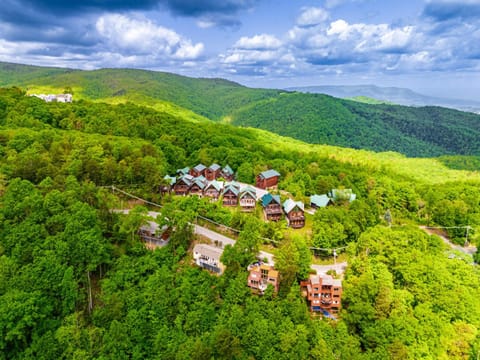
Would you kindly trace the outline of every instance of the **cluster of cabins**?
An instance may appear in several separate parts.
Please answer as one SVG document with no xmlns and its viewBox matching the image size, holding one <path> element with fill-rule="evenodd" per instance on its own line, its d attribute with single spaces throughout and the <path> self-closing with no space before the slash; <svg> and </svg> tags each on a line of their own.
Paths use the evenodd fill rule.
<svg viewBox="0 0 480 360">
<path fill-rule="evenodd" d="M 302 294 L 306 299 L 308 303 L 310 311 L 314 313 L 321 313 L 327 316 L 338 313 L 341 307 L 342 285 L 341 280 L 335 279 L 330 275 L 326 274 L 311 274 L 307 280 L 305 280 L 300 283 Z M 263 295 L 270 284 L 275 294 L 279 291 L 280 275 L 273 265 L 259 261 L 248 266 L 249 274 L 247 280 L 247 286 L 251 288 L 253 293 Z M 216 274 L 220 275 L 224 272 L 225 268 L 220 259 L 223 252 L 222 248 L 206 244 L 196 244 L 193 250 L 193 257 L 195 262 L 198 266 L 206 269 Z"/>
<path fill-rule="evenodd" d="M 247 212 L 255 211 L 257 200 L 260 200 L 266 221 L 279 221 L 285 215 L 288 225 L 293 228 L 300 228 L 305 225 L 304 204 L 299 201 L 295 201 L 288 199 L 282 204 L 279 196 L 270 194 L 265 190 L 276 189 L 280 175 L 276 170 L 268 170 L 261 173 L 256 177 L 256 187 L 243 185 L 234 181 L 234 172 L 228 165 L 223 168 L 217 164 L 213 164 L 208 168 L 202 164 L 200 164 L 191 169 L 187 167 L 186 168 L 177 170 L 177 177 L 173 177 L 168 175 L 164 177 L 165 182 L 160 190 L 164 193 L 172 192 L 177 195 L 193 195 L 209 197 L 214 200 L 218 200 L 221 196 L 223 205 L 231 207 L 240 206 L 241 210 Z"/>
<path fill-rule="evenodd" d="M 58 95 L 52 94 L 34 94 L 30 95 L 41 99 L 45 101 L 46 102 L 54 102 L 71 103 L 73 99 L 73 98 L 72 94 L 71 94 L 65 93 L 67 94 L 56 94 Z"/>
</svg>

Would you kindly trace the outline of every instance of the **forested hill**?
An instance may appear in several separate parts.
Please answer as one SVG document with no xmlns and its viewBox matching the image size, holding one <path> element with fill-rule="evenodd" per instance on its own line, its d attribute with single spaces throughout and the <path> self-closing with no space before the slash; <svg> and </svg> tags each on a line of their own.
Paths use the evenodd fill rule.
<svg viewBox="0 0 480 360">
<path fill-rule="evenodd" d="M 457 244 L 466 241 L 462 223 L 471 226 L 469 240 L 478 245 L 480 224 L 480 173 L 450 170 L 434 159 L 409 159 L 393 153 L 376 153 L 308 144 L 255 129 L 246 129 L 210 122 L 196 123 L 131 103 L 115 105 L 85 101 L 70 103 L 48 103 L 15 89 L 0 89 L 0 359 L 239 359 L 316 359 L 365 360 L 388 359 L 475 359 L 480 348 L 480 272 L 470 256 L 451 250 L 436 236 L 430 236 L 417 227 L 421 224 L 448 227 L 448 234 Z M 248 214 L 196 196 L 163 195 L 158 192 L 165 175 L 199 163 L 229 164 L 236 172 L 238 181 L 253 183 L 257 173 L 272 167 L 281 174 L 279 190 L 305 202 L 310 194 L 350 187 L 358 197 L 354 202 L 329 206 L 306 216 L 311 231 L 285 229 L 285 222 L 263 222 L 260 207 Z M 336 322 L 311 316 L 298 284 L 308 276 L 312 257 L 309 248 L 347 248 L 343 255 L 348 264 L 343 280 L 342 309 Z M 191 252 L 195 242 L 191 224 L 201 216 L 240 230 L 236 245 L 226 247 L 221 260 L 227 267 L 223 275 L 214 276 L 194 265 Z M 161 203 L 163 215 L 155 220 L 173 229 L 167 246 L 149 252 L 136 232 L 146 221 L 147 208 L 135 207 L 127 216 L 110 211 L 127 206 L 127 199 L 110 190 L 112 184 L 153 203 Z M 247 285 L 247 265 L 253 261 L 261 246 L 270 248 L 275 257 L 275 266 L 281 275 L 278 295 L 267 289 L 264 297 L 252 294 Z M 264 238 L 277 239 L 273 245 Z"/>
<path fill-rule="evenodd" d="M 280 96 L 256 103 L 235 111 L 231 118 L 232 124 L 262 128 L 279 134 L 293 137 L 311 143 L 335 144 L 340 146 L 379 151 L 392 150 L 411 156 L 421 156 L 428 157 L 446 154 L 480 155 L 480 116 L 472 113 L 467 113 L 456 110 L 438 107 L 409 107 L 385 104 L 373 105 L 335 98 L 320 94 L 287 93 Z"/>
<path fill-rule="evenodd" d="M 73 89 L 75 99 L 86 99 L 114 103 L 131 102 L 169 111 L 170 115 L 194 118 L 198 115 L 216 121 L 230 122 L 234 125 L 256 127 L 316 144 L 326 144 L 379 151 L 397 151 L 413 157 L 429 157 L 443 155 L 480 155 L 480 115 L 437 107 L 409 107 L 385 104 L 377 105 L 355 102 L 318 94 L 295 93 L 272 89 L 253 89 L 222 79 L 197 79 L 161 72 L 127 69 L 105 69 L 90 71 L 38 67 L 5 63 L 0 63 L 0 86 L 21 86 L 30 92 L 61 92 L 65 89 Z"/>
</svg>

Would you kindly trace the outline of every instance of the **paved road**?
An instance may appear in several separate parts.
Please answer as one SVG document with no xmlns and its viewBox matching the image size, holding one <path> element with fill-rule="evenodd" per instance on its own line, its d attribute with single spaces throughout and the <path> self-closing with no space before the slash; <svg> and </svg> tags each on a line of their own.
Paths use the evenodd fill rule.
<svg viewBox="0 0 480 360">
<path fill-rule="evenodd" d="M 222 247 L 229 245 L 234 245 L 236 241 L 233 239 L 211 230 L 205 227 L 195 224 L 194 225 L 194 233 L 198 235 L 203 236 L 209 239 L 214 242 L 222 243 Z M 328 265 L 311 265 L 311 268 L 315 270 L 319 274 L 325 274 L 329 270 L 335 270 L 338 274 L 342 274 L 347 266 L 347 262 Z M 270 253 L 263 251 L 259 251 L 258 258 L 262 260 L 267 259 L 269 265 L 274 265 L 274 255 Z M 155 219 L 161 213 L 157 212 L 149 211 L 148 214 L 151 217 Z M 123 210 L 114 210 L 114 212 L 128 214 L 129 210 L 125 209 Z"/>
<path fill-rule="evenodd" d="M 464 247 L 459 245 L 457 245 L 451 242 L 446 236 L 439 234 L 432 229 L 431 229 L 426 226 L 421 226 L 419 227 L 430 235 L 436 235 L 440 237 L 444 243 L 454 250 L 456 250 L 464 253 L 469 255 L 473 255 L 477 251 L 477 247 L 473 246 Z"/>
<path fill-rule="evenodd" d="M 202 226 L 194 224 L 194 233 L 198 235 L 200 235 L 206 237 L 214 242 L 216 241 L 222 243 L 222 247 L 223 247 L 229 244 L 233 246 L 235 244 L 235 240 L 218 233 Z"/>
</svg>

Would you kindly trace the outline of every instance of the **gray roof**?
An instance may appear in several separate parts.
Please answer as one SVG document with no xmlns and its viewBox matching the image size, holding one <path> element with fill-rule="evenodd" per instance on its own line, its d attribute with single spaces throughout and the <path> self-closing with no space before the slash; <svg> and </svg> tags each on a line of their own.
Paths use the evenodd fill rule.
<svg viewBox="0 0 480 360">
<path fill-rule="evenodd" d="M 326 207 L 331 200 L 326 194 L 322 194 L 324 195 L 313 195 L 310 197 L 310 201 L 311 205 L 314 205 L 318 207 Z"/>
<path fill-rule="evenodd" d="M 214 180 L 210 182 L 209 183 L 205 189 L 212 187 L 216 189 L 216 190 L 220 192 L 222 190 L 223 186 L 223 182 L 217 181 L 218 180 Z"/>
<path fill-rule="evenodd" d="M 260 174 L 259 176 L 264 178 L 267 179 L 277 176 L 280 176 L 280 174 L 276 171 L 272 169 L 265 171 L 261 173 Z"/>
<path fill-rule="evenodd" d="M 215 163 L 213 164 L 209 167 L 209 170 L 216 171 L 220 169 L 221 168 L 220 165 L 219 165 Z"/>
<path fill-rule="evenodd" d="M 313 284 L 319 284 L 321 281 L 322 285 L 330 285 L 335 286 L 342 287 L 342 281 L 338 279 L 334 279 L 331 275 L 325 274 L 319 274 L 317 275 L 313 274 L 309 276 L 312 283 Z"/>
<path fill-rule="evenodd" d="M 202 255 L 207 256 L 210 258 L 220 260 L 220 258 L 223 252 L 224 251 L 220 248 L 205 244 L 196 244 L 193 250 L 194 254 L 197 253 Z"/>
<path fill-rule="evenodd" d="M 223 194 L 230 190 L 232 192 L 236 195 L 238 196 L 240 189 L 239 185 L 234 182 L 230 182 L 232 183 L 229 183 L 224 187 Z"/>
<path fill-rule="evenodd" d="M 299 207 L 303 212 L 304 210 L 304 206 L 303 202 L 299 201 L 296 202 L 291 199 L 288 199 L 284 202 L 283 207 L 286 214 L 290 213 L 295 207 Z"/>
<path fill-rule="evenodd" d="M 192 185 L 195 184 L 201 188 L 202 189 L 204 189 L 207 184 L 206 178 L 202 176 L 198 176 L 193 179 L 193 181 Z"/>
<path fill-rule="evenodd" d="M 206 166 L 202 164 L 199 164 L 197 165 L 192 169 L 198 172 L 201 172 L 205 170 L 206 168 Z"/>
<path fill-rule="evenodd" d="M 246 195 L 248 194 L 256 200 L 256 189 L 250 186 L 248 186 L 244 188 L 240 191 L 240 196 L 241 198 Z"/>
</svg>

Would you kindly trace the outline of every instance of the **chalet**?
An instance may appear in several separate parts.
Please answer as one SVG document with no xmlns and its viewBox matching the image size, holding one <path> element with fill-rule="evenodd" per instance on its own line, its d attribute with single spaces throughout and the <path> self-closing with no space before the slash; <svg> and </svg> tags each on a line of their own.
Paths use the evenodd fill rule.
<svg viewBox="0 0 480 360">
<path fill-rule="evenodd" d="M 239 185 L 236 184 L 232 182 L 225 186 L 222 193 L 223 197 L 223 205 L 228 206 L 237 206 L 238 202 L 238 198 L 240 190 Z"/>
<path fill-rule="evenodd" d="M 280 175 L 277 171 L 273 170 L 267 170 L 257 175 L 256 180 L 256 185 L 258 188 L 265 189 L 276 189 L 278 185 L 278 180 L 280 176 Z"/>
<path fill-rule="evenodd" d="M 212 181 L 217 179 L 221 174 L 221 166 L 215 163 L 205 170 L 205 176 L 208 181 Z"/>
<path fill-rule="evenodd" d="M 184 167 L 186 168 L 178 169 L 177 168 L 176 174 L 181 177 L 182 176 L 186 175 L 190 173 L 190 168 L 188 167 Z"/>
<path fill-rule="evenodd" d="M 204 196 L 209 197 L 215 200 L 217 200 L 220 196 L 222 192 L 223 188 L 223 182 L 222 182 L 214 180 L 208 183 L 204 189 Z"/>
<path fill-rule="evenodd" d="M 323 208 L 334 203 L 332 201 L 328 196 L 324 194 L 322 195 L 312 195 L 310 198 L 310 206 L 315 209 L 322 208 Z"/>
<path fill-rule="evenodd" d="M 256 202 L 256 189 L 250 186 L 246 187 L 240 191 L 239 196 L 239 201 L 241 208 L 242 211 L 250 212 L 255 210 Z"/>
<path fill-rule="evenodd" d="M 176 195 L 186 195 L 188 194 L 194 178 L 190 175 L 188 174 L 183 176 L 178 179 L 173 187 L 173 189 Z"/>
<path fill-rule="evenodd" d="M 283 214 L 282 207 L 279 195 L 271 195 L 270 193 L 266 193 L 261 199 L 264 215 L 266 220 L 272 221 L 276 221 L 280 220 Z"/>
<path fill-rule="evenodd" d="M 328 193 L 328 197 L 332 200 L 333 203 L 350 203 L 356 199 L 356 194 L 352 193 L 352 189 L 333 189 Z"/>
<path fill-rule="evenodd" d="M 309 279 L 300 283 L 303 295 L 306 296 L 311 311 L 316 312 L 327 312 L 330 314 L 337 314 L 341 306 L 342 286 L 341 280 L 334 279 L 329 275 L 323 274 L 321 275 L 310 275 Z"/>
<path fill-rule="evenodd" d="M 189 173 L 194 177 L 203 176 L 205 176 L 205 173 L 207 168 L 202 164 L 198 164 L 198 165 L 191 169 Z"/>
<path fill-rule="evenodd" d="M 288 198 L 283 204 L 283 208 L 286 215 L 288 226 L 295 228 L 301 228 L 305 226 L 304 204 L 299 201 L 296 202 Z"/>
<path fill-rule="evenodd" d="M 176 178 L 168 175 L 167 175 L 163 178 L 163 182 L 161 186 L 160 187 L 161 193 L 166 194 L 166 193 L 170 193 L 173 189 L 174 186 L 176 182 Z"/>
<path fill-rule="evenodd" d="M 230 166 L 228 165 L 227 165 L 222 169 L 221 173 L 221 177 L 222 177 L 227 181 L 233 181 L 234 179 L 234 173 Z"/>
<path fill-rule="evenodd" d="M 220 248 L 205 244 L 198 244 L 194 246 L 193 253 L 193 257 L 197 265 L 208 270 L 218 274 L 222 274 L 225 268 L 223 264 L 221 263 L 220 258 L 223 252 Z"/>
<path fill-rule="evenodd" d="M 254 291 L 263 294 L 267 288 L 269 284 L 273 287 L 275 294 L 279 289 L 279 276 L 278 271 L 274 270 L 273 266 L 268 265 L 260 263 L 256 263 L 248 266 L 249 274 L 247 281 L 247 285 Z"/>
<path fill-rule="evenodd" d="M 191 185 L 189 189 L 189 194 L 192 195 L 202 196 L 205 188 L 208 184 L 206 179 L 202 176 L 200 174 L 200 176 L 193 178 L 192 181 Z"/>
</svg>

